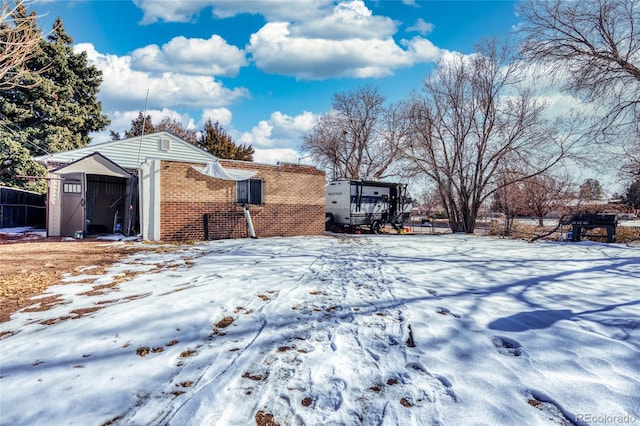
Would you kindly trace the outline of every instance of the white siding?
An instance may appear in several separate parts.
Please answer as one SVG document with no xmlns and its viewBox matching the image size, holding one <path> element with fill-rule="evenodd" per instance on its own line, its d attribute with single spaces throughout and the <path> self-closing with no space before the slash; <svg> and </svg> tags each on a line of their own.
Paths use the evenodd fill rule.
<svg viewBox="0 0 640 426">
<path fill-rule="evenodd" d="M 155 241 L 160 239 L 160 160 L 153 160 L 144 163 L 141 167 L 140 194 L 140 222 L 142 237 L 145 240 L 151 240 Z"/>
<path fill-rule="evenodd" d="M 56 174 L 51 174 L 49 182 L 47 212 L 48 216 L 47 233 L 47 237 L 56 237 L 61 235 L 61 214 L 62 210 L 61 205 L 61 183 L 60 176 Z"/>
<path fill-rule="evenodd" d="M 35 161 L 46 161 L 67 163 L 78 160 L 93 153 L 98 152 L 121 167 L 127 169 L 138 169 L 143 162 L 154 159 L 200 163 L 215 161 L 216 157 L 201 149 L 165 131 L 146 135 L 141 138 L 137 137 L 97 144 L 69 151 L 57 153 L 47 156 L 36 157 Z M 162 150 L 162 140 L 169 140 L 169 150 Z"/>
</svg>

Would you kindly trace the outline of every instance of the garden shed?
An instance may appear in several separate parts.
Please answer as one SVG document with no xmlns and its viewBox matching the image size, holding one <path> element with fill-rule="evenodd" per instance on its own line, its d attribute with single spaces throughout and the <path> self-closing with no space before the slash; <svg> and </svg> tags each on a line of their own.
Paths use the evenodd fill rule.
<svg viewBox="0 0 640 426">
<path fill-rule="evenodd" d="M 168 132 L 163 131 L 139 137 L 118 140 L 35 158 L 48 167 L 47 236 L 72 236 L 121 232 L 125 235 L 140 235 L 147 240 L 194 240 L 248 237 L 247 215 L 251 220 L 256 237 L 311 235 L 321 234 L 324 230 L 324 173 L 312 166 L 284 163 L 272 165 L 241 161 L 222 160 Z"/>
</svg>

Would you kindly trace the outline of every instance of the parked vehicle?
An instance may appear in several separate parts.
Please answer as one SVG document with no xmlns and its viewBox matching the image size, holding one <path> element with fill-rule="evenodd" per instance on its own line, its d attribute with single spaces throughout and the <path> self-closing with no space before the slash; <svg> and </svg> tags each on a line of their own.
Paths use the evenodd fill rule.
<svg viewBox="0 0 640 426">
<path fill-rule="evenodd" d="M 637 218 L 636 214 L 630 213 L 620 213 L 617 215 L 617 219 L 620 220 L 633 220 L 637 219 Z"/>
<path fill-rule="evenodd" d="M 429 219 L 422 219 L 421 222 L 421 227 L 431 227 L 433 226 Z"/>
<path fill-rule="evenodd" d="M 359 180 L 344 180 L 331 181 L 326 187 L 326 213 L 325 226 L 327 230 L 333 230 L 340 229 L 348 231 L 352 231 L 363 226 L 368 228 L 372 233 L 377 234 L 387 223 L 397 230 L 403 229 L 403 223 L 409 219 L 412 207 L 412 201 L 407 192 L 406 184 Z"/>
</svg>

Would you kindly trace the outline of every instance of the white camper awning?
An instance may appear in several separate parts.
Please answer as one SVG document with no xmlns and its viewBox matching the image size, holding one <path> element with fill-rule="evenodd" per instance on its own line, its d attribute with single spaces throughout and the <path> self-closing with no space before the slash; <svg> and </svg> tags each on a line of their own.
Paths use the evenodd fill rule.
<svg viewBox="0 0 640 426">
<path fill-rule="evenodd" d="M 203 174 L 218 179 L 238 181 L 246 180 L 256 175 L 257 171 L 248 170 L 224 169 L 217 160 L 216 162 L 208 162 L 205 167 L 199 167 L 193 166 L 194 169 Z"/>
</svg>

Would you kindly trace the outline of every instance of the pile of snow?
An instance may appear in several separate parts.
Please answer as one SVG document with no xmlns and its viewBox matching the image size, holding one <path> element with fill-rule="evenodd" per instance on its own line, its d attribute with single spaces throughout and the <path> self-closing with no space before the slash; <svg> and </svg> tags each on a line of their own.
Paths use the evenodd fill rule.
<svg viewBox="0 0 640 426">
<path fill-rule="evenodd" d="M 10 228 L 0 228 L 0 239 L 7 239 L 16 240 L 14 239 L 26 240 L 41 239 L 46 237 L 46 230 L 33 228 L 34 227 L 14 227 Z"/>
<path fill-rule="evenodd" d="M 284 424 L 436 424 L 447 425 L 510 424 L 544 425 L 635 422 L 640 420 L 640 249 L 616 244 L 527 242 L 457 235 L 381 235 L 214 241 L 171 252 L 137 253 L 98 276 L 90 269 L 49 290 L 47 296 L 58 294 L 60 303 L 47 310 L 26 309 L 0 325 L 4 337 L 0 344 L 0 423 L 8 425 L 56 425 L 147 424 L 156 425 L 251 424 L 262 418 Z"/>
<path fill-rule="evenodd" d="M 4 239 L 13 240 L 35 240 L 47 238 L 46 230 L 32 227 L 14 227 L 12 228 L 0 228 L 0 240 Z M 135 241 L 139 240 L 139 236 L 133 236 L 127 237 L 121 234 L 105 234 L 103 235 L 98 235 L 94 237 L 95 239 L 109 241 Z M 62 241 L 75 241 L 79 238 L 71 237 L 63 237 Z"/>
</svg>

